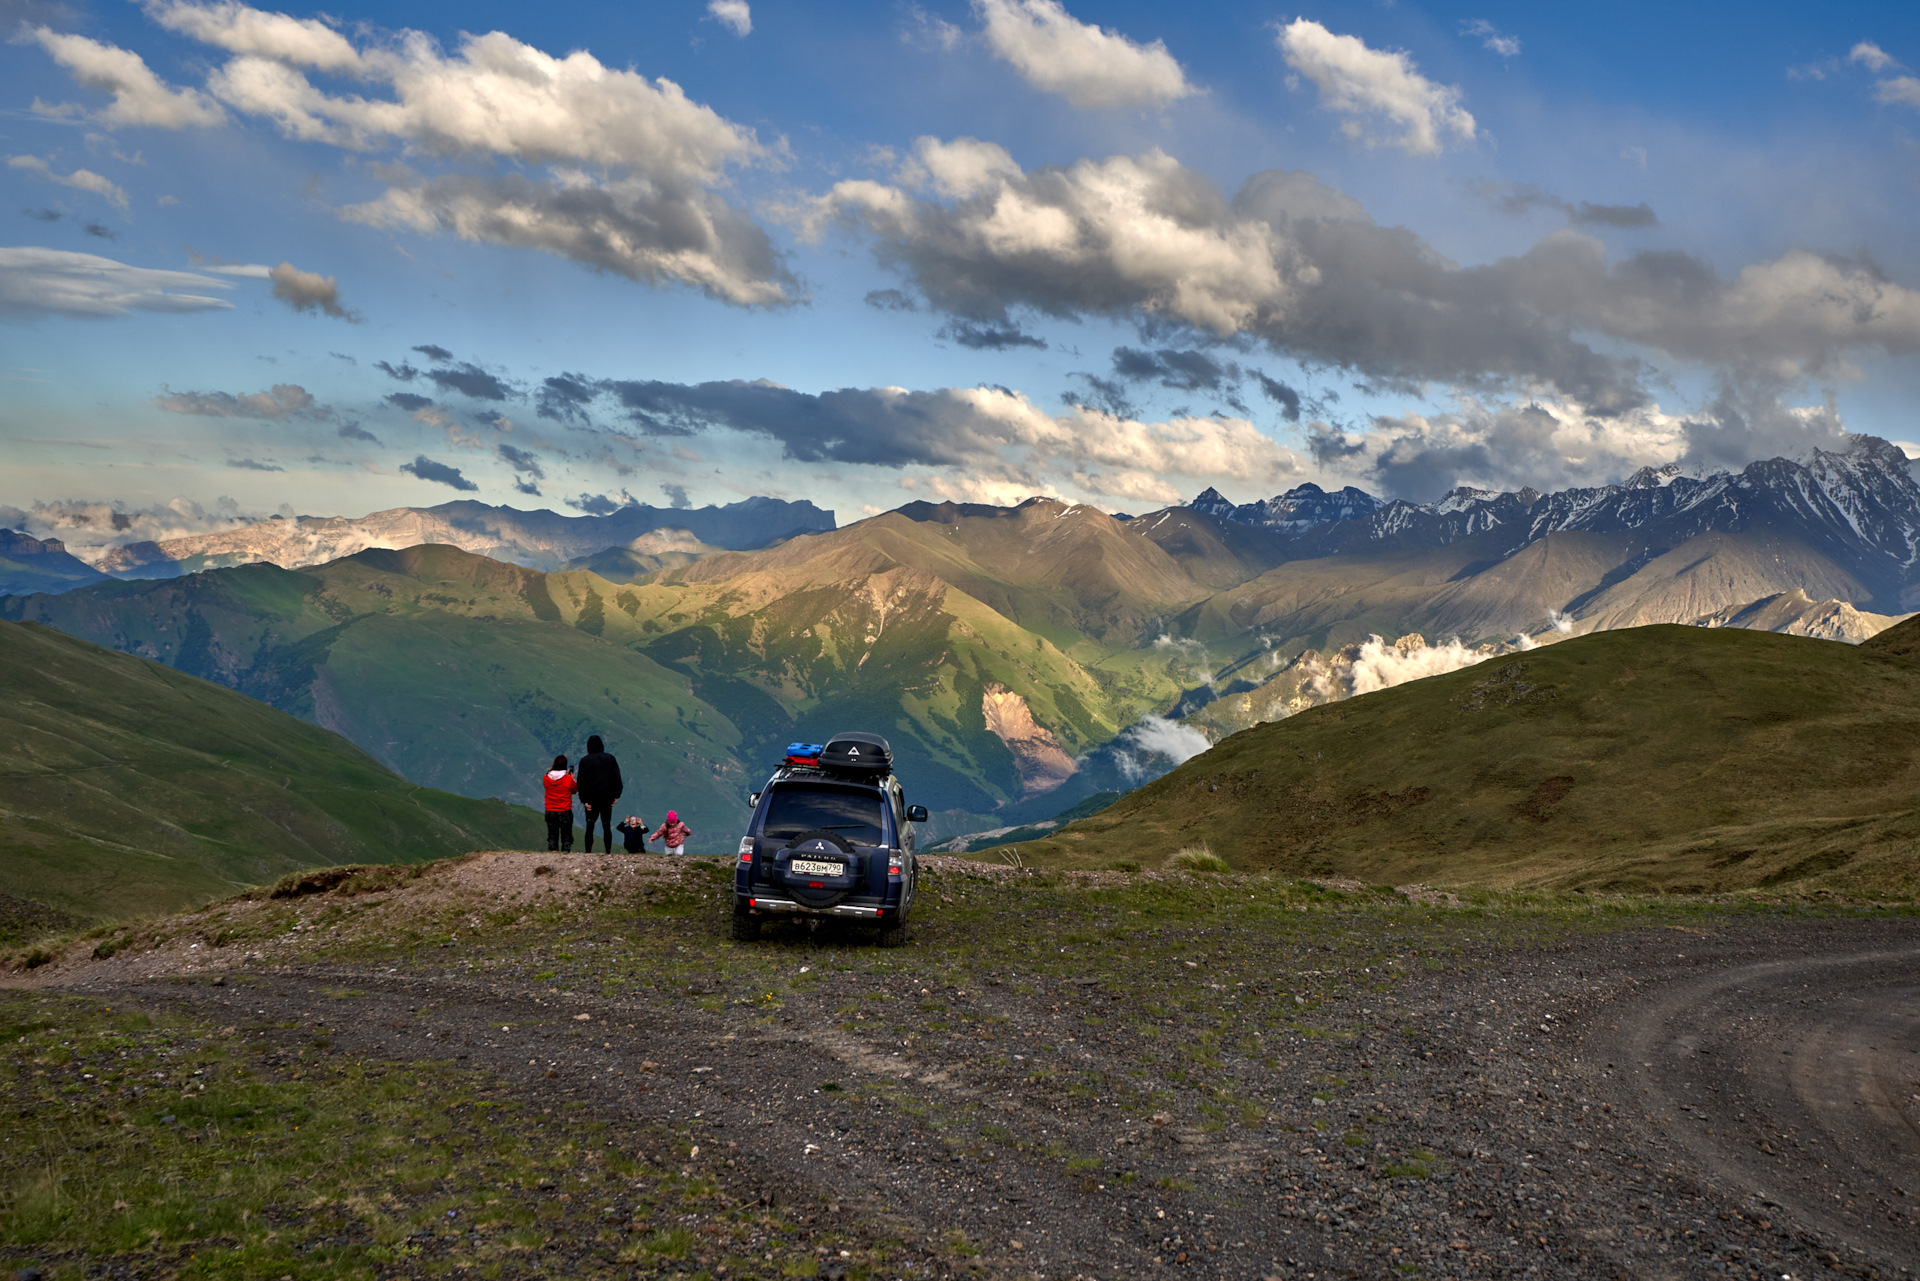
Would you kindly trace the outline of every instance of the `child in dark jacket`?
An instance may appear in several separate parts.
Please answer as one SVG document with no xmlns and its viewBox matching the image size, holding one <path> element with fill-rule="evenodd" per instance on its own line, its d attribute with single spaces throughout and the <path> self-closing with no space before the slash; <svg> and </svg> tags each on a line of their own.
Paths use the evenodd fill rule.
<svg viewBox="0 0 1920 1281">
<path fill-rule="evenodd" d="M 571 852 L 573 835 L 573 797 L 577 790 L 577 782 L 569 770 L 567 757 L 563 754 L 555 756 L 552 767 L 543 777 L 549 851 Z"/>
<path fill-rule="evenodd" d="M 647 826 L 642 819 L 637 816 L 630 815 L 615 829 L 621 832 L 626 853 L 646 853 Z"/>
</svg>

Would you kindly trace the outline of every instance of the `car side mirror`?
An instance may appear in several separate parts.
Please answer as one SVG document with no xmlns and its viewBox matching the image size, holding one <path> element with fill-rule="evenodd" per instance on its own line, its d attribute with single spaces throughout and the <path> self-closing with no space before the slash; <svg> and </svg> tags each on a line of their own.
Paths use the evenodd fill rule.
<svg viewBox="0 0 1920 1281">
<path fill-rule="evenodd" d="M 750 806 L 757 807 L 763 794 L 759 792 L 754 792 L 750 794 Z"/>
<path fill-rule="evenodd" d="M 929 815 L 927 809 L 921 805 L 911 805 L 906 810 L 908 821 L 915 823 L 923 823 L 929 821 Z"/>
</svg>

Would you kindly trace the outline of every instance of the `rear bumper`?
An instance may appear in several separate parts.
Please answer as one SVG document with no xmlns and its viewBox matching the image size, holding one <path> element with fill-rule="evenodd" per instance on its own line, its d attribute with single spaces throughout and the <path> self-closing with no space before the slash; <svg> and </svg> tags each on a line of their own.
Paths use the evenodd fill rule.
<svg viewBox="0 0 1920 1281">
<path fill-rule="evenodd" d="M 752 895 L 739 900 L 737 906 L 754 913 L 776 913 L 877 920 L 883 916 L 883 905 L 843 903 L 824 908 L 816 908 L 787 899 L 758 895 Z"/>
</svg>

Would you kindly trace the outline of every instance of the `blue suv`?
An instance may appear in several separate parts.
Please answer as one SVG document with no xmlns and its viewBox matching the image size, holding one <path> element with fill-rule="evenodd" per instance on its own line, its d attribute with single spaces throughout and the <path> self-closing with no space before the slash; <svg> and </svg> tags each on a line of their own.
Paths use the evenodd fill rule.
<svg viewBox="0 0 1920 1281">
<path fill-rule="evenodd" d="M 755 810 L 739 847 L 733 894 L 732 937 L 743 942 L 757 939 L 763 923 L 773 917 L 840 918 L 877 924 L 881 947 L 903 945 L 917 885 L 914 824 L 928 820 L 924 806 L 906 804 L 887 740 L 872 733 L 843 733 L 824 744 L 790 744 L 784 762 L 752 800 Z"/>
</svg>

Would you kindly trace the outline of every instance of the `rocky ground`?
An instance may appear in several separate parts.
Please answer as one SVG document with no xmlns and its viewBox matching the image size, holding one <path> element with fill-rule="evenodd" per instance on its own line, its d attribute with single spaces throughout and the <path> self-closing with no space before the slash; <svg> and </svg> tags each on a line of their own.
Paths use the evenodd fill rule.
<svg viewBox="0 0 1920 1281">
<path fill-rule="evenodd" d="M 104 1000 L 250 1040 L 257 1070 L 289 1082 L 332 1065 L 444 1065 L 521 1108 L 524 1132 L 557 1144 L 588 1121 L 640 1148 L 651 1179 L 707 1180 L 710 1199 L 680 1209 L 688 1231 L 732 1224 L 681 1251 L 635 1251 L 633 1235 L 660 1229 L 646 1178 L 606 1176 L 585 1156 L 557 1174 L 500 1181 L 531 1206 L 576 1192 L 592 1202 L 594 1231 L 490 1253 L 439 1209 L 486 1190 L 454 1172 L 414 1196 L 440 1219 L 365 1275 L 725 1275 L 1138 1277 L 1897 1277 L 1920 1269 L 1920 924 L 1905 912 L 1828 905 L 1484 900 L 1239 877 L 1105 874 L 1053 878 L 954 859 L 930 860 L 912 944 L 887 952 L 859 933 L 774 929 L 757 945 L 726 940 L 721 863 L 497 854 L 436 870 L 418 880 L 224 904 L 194 917 L 69 945 L 57 960 L 8 975 L 20 1001 Z M 15 1056 L 14 1099 L 47 1110 L 54 1082 L 117 1093 L 131 1135 L 146 1123 L 98 1061 L 55 1062 L 52 1033 L 42 1058 Z M 160 1268 L 162 1240 L 144 1254 L 76 1238 L 11 1241 L 19 1262 L 80 1270 Z M 191 1275 L 189 1233 L 164 1265 Z"/>
</svg>

